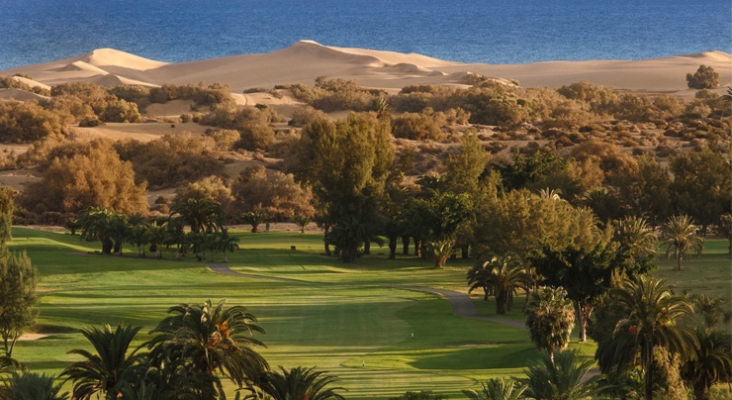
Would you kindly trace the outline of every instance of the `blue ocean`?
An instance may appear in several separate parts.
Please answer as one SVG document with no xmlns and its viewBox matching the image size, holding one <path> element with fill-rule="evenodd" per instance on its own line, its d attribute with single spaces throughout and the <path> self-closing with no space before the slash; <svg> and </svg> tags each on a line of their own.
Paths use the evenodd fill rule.
<svg viewBox="0 0 732 400">
<path fill-rule="evenodd" d="M 332 0 L 0 0 L 0 70 L 27 64 L 44 62 L 86 53 L 96 48 L 111 47 L 157 60 L 178 62 L 249 53 L 262 53 L 286 47 L 301 39 L 311 39 L 326 45 L 366 48 L 420 53 L 439 58 L 467 62 L 498 63 L 523 63 L 554 60 L 617 59 L 641 59 L 718 50 L 732 53 L 732 2 L 726 0 Z"/>
</svg>

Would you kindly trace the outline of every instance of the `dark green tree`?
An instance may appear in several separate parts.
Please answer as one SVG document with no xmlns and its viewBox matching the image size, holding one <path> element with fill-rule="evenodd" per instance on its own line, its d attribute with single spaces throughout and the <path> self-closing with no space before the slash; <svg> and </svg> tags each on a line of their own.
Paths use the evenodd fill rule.
<svg viewBox="0 0 732 400">
<path fill-rule="evenodd" d="M 687 73 L 686 78 L 688 87 L 692 89 L 713 89 L 719 86 L 719 74 L 710 66 L 700 65 L 695 74 Z"/>
<path fill-rule="evenodd" d="M 117 398 L 124 383 L 131 383 L 139 380 L 141 357 L 136 354 L 136 349 L 130 352 L 128 348 L 141 327 L 124 326 L 120 324 L 114 329 L 109 325 L 105 325 L 103 329 L 93 327 L 81 329 L 81 332 L 94 348 L 94 353 L 81 349 L 72 350 L 68 353 L 82 356 L 84 360 L 73 363 L 63 371 L 62 376 L 66 376 L 66 381 L 73 381 L 73 398 L 88 400 L 96 396 L 103 396 L 108 399 Z"/>
<path fill-rule="evenodd" d="M 187 198 L 180 201 L 176 201 L 170 209 L 170 215 L 171 219 L 180 218 L 185 224 L 190 226 L 193 233 L 208 232 L 208 233 L 220 230 L 224 223 L 224 213 L 220 204 L 214 200 L 206 198 L 199 199 L 193 198 Z"/>
<path fill-rule="evenodd" d="M 670 187 L 671 197 L 674 203 L 677 214 L 685 214 L 691 216 L 701 227 L 702 236 L 706 235 L 708 226 L 716 224 L 722 214 L 731 212 L 730 192 L 732 194 L 732 168 L 726 155 L 709 149 L 705 149 L 700 152 L 687 152 L 674 157 L 670 161 L 670 169 L 674 176 L 673 182 Z"/>
<path fill-rule="evenodd" d="M 11 365 L 16 364 L 12 358 L 15 345 L 18 339 L 27 328 L 33 325 L 36 314 L 33 309 L 38 300 L 35 292 L 37 280 L 37 274 L 26 254 L 24 253 L 10 255 L 4 247 L 0 247 L 0 298 L 0 337 L 2 338 L 4 354 L 1 358 Z"/>
<path fill-rule="evenodd" d="M 555 288 L 543 287 L 532 293 L 526 312 L 527 317 L 526 324 L 529 329 L 531 339 L 538 349 L 547 352 L 551 360 L 555 353 L 565 349 L 569 345 L 571 331 L 574 327 L 575 316 L 572 301 L 568 299 L 566 291 L 562 287 Z"/>
<path fill-rule="evenodd" d="M 591 360 L 580 361 L 578 351 L 562 351 L 553 356 L 549 353 L 543 351 L 539 362 L 528 367 L 527 378 L 519 379 L 518 382 L 527 386 L 526 395 L 528 399 L 545 400 L 591 400 L 596 392 L 595 379 L 584 380 L 593 364 Z"/>
<path fill-rule="evenodd" d="M 315 367 L 311 368 L 296 367 L 288 370 L 280 366 L 280 371 L 267 371 L 260 379 L 258 385 L 262 392 L 268 396 L 273 400 L 324 400 L 329 399 L 344 400 L 343 396 L 336 391 L 338 390 L 346 390 L 340 387 L 330 387 L 335 382 L 337 378 L 322 371 L 315 371 Z M 255 394 L 249 397 L 253 399 L 259 399 Z"/>
<path fill-rule="evenodd" d="M 255 317 L 242 306 L 225 307 L 223 300 L 214 306 L 208 299 L 203 305 L 191 304 L 183 304 L 169 308 L 169 315 L 151 333 L 154 337 L 147 343 L 153 365 L 159 368 L 179 368 L 184 373 L 204 383 L 208 388 L 208 392 L 215 391 L 220 396 L 225 396 L 219 374 L 223 375 L 240 387 L 251 384 L 268 369 L 268 364 L 261 355 L 255 351 L 254 346 L 263 346 L 262 342 L 252 336 L 253 332 L 264 333 L 264 329 L 259 326 Z M 214 397 L 204 397 L 203 400 L 212 400 Z"/>
<path fill-rule="evenodd" d="M 3 385 L 0 389 L 0 400 L 68 400 L 68 392 L 61 392 L 62 384 L 55 384 L 54 377 L 32 373 L 26 373 L 22 374 L 14 373 L 7 379 L 3 380 Z"/>
<path fill-rule="evenodd" d="M 598 347 L 598 354 L 601 368 L 616 365 L 630 365 L 639 352 L 644 373 L 644 398 L 648 400 L 653 399 L 654 350 L 656 346 L 664 347 L 670 352 L 679 354 L 684 358 L 689 357 L 698 343 L 692 330 L 679 324 L 679 320 L 693 316 L 693 306 L 684 298 L 674 295 L 664 281 L 640 275 L 636 281 L 626 279 L 621 287 L 611 292 L 621 317 L 615 325 L 613 343 Z"/>
<path fill-rule="evenodd" d="M 701 235 L 697 234 L 697 227 L 692 222 L 691 218 L 685 215 L 679 216 L 672 216 L 666 223 L 662 225 L 660 234 L 663 246 L 666 247 L 666 254 L 669 259 L 673 255 L 677 263 L 676 270 L 681 270 L 681 262 L 686 253 L 690 250 L 695 250 L 697 254 L 701 254 L 704 244 L 704 239 Z"/>
</svg>

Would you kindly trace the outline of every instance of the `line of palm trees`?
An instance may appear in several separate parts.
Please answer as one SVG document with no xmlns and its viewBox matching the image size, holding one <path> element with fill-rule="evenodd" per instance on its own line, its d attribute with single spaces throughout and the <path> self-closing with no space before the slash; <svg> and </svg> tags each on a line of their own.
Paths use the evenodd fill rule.
<svg viewBox="0 0 732 400">
<path fill-rule="evenodd" d="M 216 254 L 223 253 L 223 262 L 227 262 L 227 254 L 238 248 L 238 238 L 230 235 L 224 223 L 224 213 L 219 203 L 210 199 L 195 199 L 189 198 L 177 202 L 172 206 L 168 217 L 147 219 L 139 215 L 127 215 L 100 207 L 88 208 L 66 224 L 73 234 L 78 230 L 83 240 L 102 242 L 102 254 L 121 254 L 125 243 L 137 247 L 139 257 L 146 257 L 146 249 L 154 253 L 155 258 L 163 258 L 163 246 L 176 248 L 176 259 L 180 259 L 182 255 L 190 251 L 200 260 L 209 255 L 209 261 L 215 261 Z"/>
<path fill-rule="evenodd" d="M 150 333 L 151 339 L 133 350 L 131 345 L 142 328 L 122 325 L 84 328 L 80 330 L 94 350 L 75 349 L 68 352 L 82 358 L 64 369 L 60 377 L 72 383 L 71 399 L 180 400 L 226 400 L 223 381 L 228 380 L 239 388 L 249 390 L 248 399 L 297 400 L 343 400 L 339 387 L 332 387 L 336 378 L 314 368 L 297 367 L 290 369 L 271 370 L 267 362 L 256 350 L 265 345 L 253 335 L 266 333 L 257 323 L 257 318 L 240 305 L 226 307 L 224 300 L 214 305 L 210 300 L 201 304 L 181 304 L 169 308 L 168 315 Z M 0 400 L 68 400 L 70 394 L 61 392 L 62 383 L 56 384 L 54 377 L 15 370 L 0 386 Z M 236 400 L 245 392 L 237 391 Z"/>
</svg>

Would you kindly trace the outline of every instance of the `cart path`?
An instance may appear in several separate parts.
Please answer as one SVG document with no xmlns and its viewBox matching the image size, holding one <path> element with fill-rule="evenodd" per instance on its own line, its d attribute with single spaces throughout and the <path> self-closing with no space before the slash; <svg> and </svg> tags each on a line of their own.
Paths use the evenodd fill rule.
<svg viewBox="0 0 732 400">
<path fill-rule="evenodd" d="M 432 288 L 428 287 L 401 285 L 387 285 L 387 287 L 433 293 L 441 296 L 447 299 L 453 307 L 453 314 L 456 316 L 491 322 L 510 326 L 519 329 L 528 330 L 524 323 L 503 318 L 487 316 L 479 314 L 477 308 L 469 296 L 463 293 L 450 290 Z M 219 264 L 209 263 L 207 265 L 210 270 L 216 273 L 234 276 L 240 276 L 250 278 L 305 285 L 333 285 L 330 283 L 323 283 L 306 281 L 294 279 L 268 276 L 246 273 L 237 272 L 232 270 L 225 264 Z"/>
</svg>

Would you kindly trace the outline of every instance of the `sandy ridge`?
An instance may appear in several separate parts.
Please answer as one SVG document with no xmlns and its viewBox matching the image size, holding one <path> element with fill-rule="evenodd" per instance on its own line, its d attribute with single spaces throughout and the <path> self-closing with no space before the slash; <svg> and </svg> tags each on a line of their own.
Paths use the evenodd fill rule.
<svg viewBox="0 0 732 400">
<path fill-rule="evenodd" d="M 424 84 L 461 84 L 466 73 L 471 72 L 498 79 L 516 79 L 524 86 L 541 86 L 556 87 L 583 80 L 609 87 L 639 91 L 682 93 L 686 89 L 685 73 L 694 72 L 700 64 L 710 65 L 719 73 L 722 86 L 732 84 L 732 55 L 719 51 L 635 61 L 614 60 L 558 61 L 511 65 L 469 64 L 437 59 L 414 53 L 406 54 L 387 51 L 326 46 L 312 41 L 302 40 L 286 48 L 268 53 L 241 55 L 181 63 L 170 63 L 149 59 L 114 49 L 98 49 L 84 55 L 61 60 L 0 71 L 0 77 L 20 73 L 32 75 L 34 84 L 51 85 L 75 81 L 87 81 L 106 86 L 129 84 L 155 86 L 170 83 L 220 82 L 229 84 L 235 94 L 252 87 L 271 87 L 276 84 L 293 83 L 312 84 L 317 76 L 351 79 L 364 86 L 397 90 L 407 85 Z"/>
</svg>

